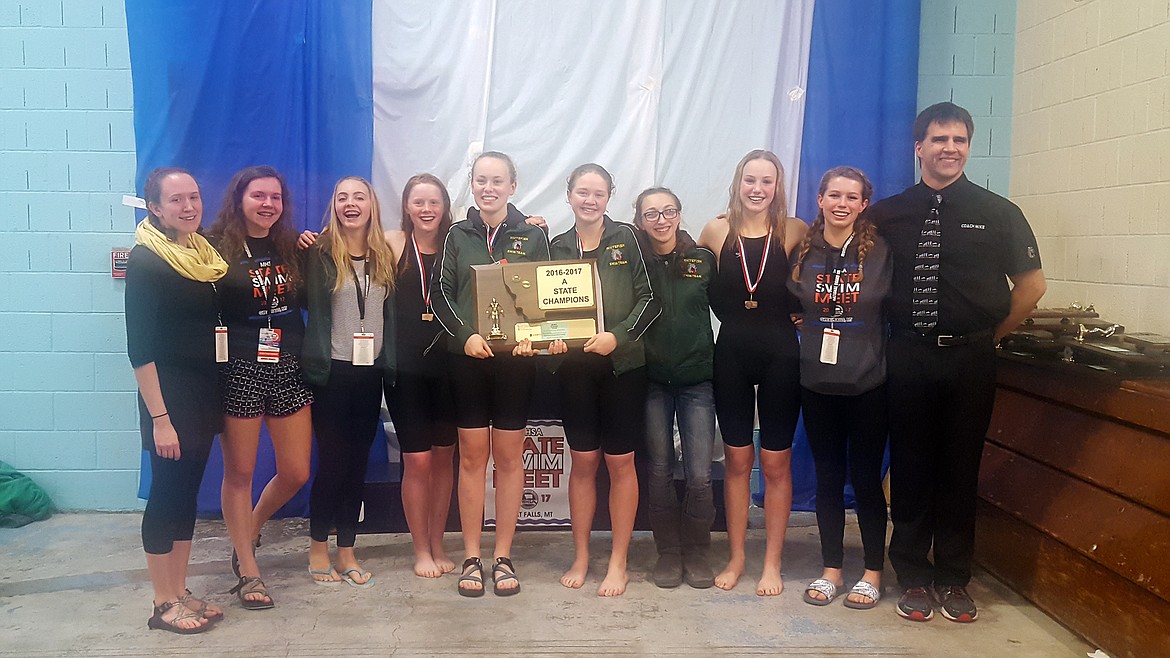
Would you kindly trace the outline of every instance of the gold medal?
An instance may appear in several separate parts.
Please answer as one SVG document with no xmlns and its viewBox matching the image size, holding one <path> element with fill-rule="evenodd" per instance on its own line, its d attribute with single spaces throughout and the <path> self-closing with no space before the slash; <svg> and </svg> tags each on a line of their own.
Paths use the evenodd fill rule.
<svg viewBox="0 0 1170 658">
<path fill-rule="evenodd" d="M 758 306 L 758 302 L 754 300 L 748 299 L 750 300 L 745 300 L 744 305 L 745 309 L 751 310 L 752 309 L 756 309 Z"/>
<path fill-rule="evenodd" d="M 421 313 L 421 320 L 427 322 L 433 321 L 434 315 L 428 312 Z"/>
</svg>

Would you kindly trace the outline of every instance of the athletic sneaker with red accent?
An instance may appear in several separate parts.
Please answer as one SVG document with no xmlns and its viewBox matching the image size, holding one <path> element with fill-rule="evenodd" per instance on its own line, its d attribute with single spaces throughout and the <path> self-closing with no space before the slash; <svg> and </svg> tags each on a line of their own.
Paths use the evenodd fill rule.
<svg viewBox="0 0 1170 658">
<path fill-rule="evenodd" d="M 933 616 L 933 608 L 931 596 L 926 587 L 914 587 L 905 589 L 897 603 L 897 612 L 901 617 L 913 621 L 930 621 Z"/>
<path fill-rule="evenodd" d="M 965 587 L 954 585 L 950 586 L 935 586 L 935 596 L 942 614 L 948 620 L 961 623 L 975 622 L 978 617 L 977 607 Z"/>
</svg>

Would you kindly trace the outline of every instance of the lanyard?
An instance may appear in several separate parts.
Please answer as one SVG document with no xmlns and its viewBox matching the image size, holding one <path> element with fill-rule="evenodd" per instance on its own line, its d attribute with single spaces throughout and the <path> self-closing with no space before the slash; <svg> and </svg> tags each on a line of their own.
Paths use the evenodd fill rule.
<svg viewBox="0 0 1170 658">
<path fill-rule="evenodd" d="M 503 228 L 506 224 L 506 219 L 493 229 L 485 224 L 486 234 L 486 243 L 489 256 L 493 262 L 499 262 L 495 259 L 493 251 L 494 242 L 501 228 Z"/>
<path fill-rule="evenodd" d="M 421 294 L 424 302 L 424 312 L 429 312 L 431 307 L 430 300 L 429 278 L 425 270 L 421 252 L 413 235 L 412 236 L 412 241 L 419 272 Z M 489 254 L 491 248 L 489 243 Z"/>
<path fill-rule="evenodd" d="M 829 320 L 830 327 L 834 326 L 834 321 L 837 316 L 837 311 L 840 307 L 838 301 L 841 295 L 841 279 L 845 269 L 844 259 L 848 249 L 856 234 L 851 233 L 841 248 L 839 255 L 841 260 L 832 268 L 833 272 L 833 280 L 830 290 L 830 300 L 833 305 L 833 314 Z M 826 256 L 826 269 L 828 269 L 828 253 Z"/>
<path fill-rule="evenodd" d="M 221 307 L 221 304 L 218 295 L 218 290 L 214 282 L 210 282 L 213 292 L 213 299 L 215 304 L 217 316 L 217 326 L 223 326 Z"/>
<path fill-rule="evenodd" d="M 278 302 L 278 298 L 270 298 L 269 293 L 269 287 L 266 282 L 268 277 L 261 277 L 262 283 L 260 284 L 264 297 L 267 314 L 266 314 L 268 329 L 272 329 L 272 321 L 273 309 Z M 253 259 L 253 255 L 247 242 L 247 238 L 245 237 L 243 245 L 245 253 L 249 260 Z M 275 266 L 272 270 L 275 271 Z"/>
<path fill-rule="evenodd" d="M 772 232 L 769 228 L 765 243 L 765 247 L 763 252 L 755 281 L 751 280 L 746 260 L 746 253 L 743 241 L 742 236 L 737 236 L 740 258 L 742 272 L 746 288 L 749 294 L 749 298 L 753 297 L 765 271 L 767 261 L 769 256 Z"/>
<path fill-rule="evenodd" d="M 370 288 L 370 277 L 368 267 L 368 257 L 363 256 L 362 260 L 363 264 L 364 278 L 364 292 L 359 280 L 351 257 L 350 264 L 351 272 L 353 273 L 359 313 L 359 323 L 361 332 L 365 334 L 364 325 L 364 318 L 366 310 L 366 300 L 368 296 Z"/>
</svg>

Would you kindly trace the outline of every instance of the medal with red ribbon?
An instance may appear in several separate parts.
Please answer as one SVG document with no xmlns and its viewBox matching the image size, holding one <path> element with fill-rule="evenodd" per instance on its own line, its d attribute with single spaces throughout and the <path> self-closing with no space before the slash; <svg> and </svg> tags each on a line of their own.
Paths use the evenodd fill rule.
<svg viewBox="0 0 1170 658">
<path fill-rule="evenodd" d="M 505 225 L 506 221 L 493 228 L 488 227 L 485 222 L 486 234 L 486 242 L 489 255 L 493 262 L 497 262 L 493 252 L 494 242 L 501 228 Z"/>
<path fill-rule="evenodd" d="M 433 321 L 434 317 L 430 301 L 430 291 L 428 283 L 429 279 L 426 272 L 421 252 L 412 234 L 412 242 L 417 265 L 419 271 L 421 295 L 424 302 L 424 309 L 420 320 L 428 322 Z"/>
<path fill-rule="evenodd" d="M 737 236 L 741 267 L 746 289 L 749 294 L 749 299 L 744 301 L 744 308 L 750 310 L 758 308 L 758 302 L 754 300 L 754 294 L 761 280 L 765 270 L 770 251 L 771 239 L 772 232 L 770 228 L 766 236 L 765 245 L 755 280 L 753 282 L 750 276 L 746 259 L 746 253 L 743 241 L 742 236 Z"/>
</svg>

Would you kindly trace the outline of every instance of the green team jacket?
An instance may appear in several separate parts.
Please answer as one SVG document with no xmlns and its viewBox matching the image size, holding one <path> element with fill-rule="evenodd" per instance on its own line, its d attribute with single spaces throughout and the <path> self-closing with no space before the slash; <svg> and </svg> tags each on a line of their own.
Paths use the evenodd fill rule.
<svg viewBox="0 0 1170 658">
<path fill-rule="evenodd" d="M 337 276 L 336 269 L 332 259 L 318 243 L 309 248 L 305 261 L 305 298 L 308 311 L 308 318 L 300 362 L 303 378 L 308 383 L 323 386 L 328 383 L 331 365 L 332 292 Z M 395 290 L 390 290 L 383 306 L 383 333 L 382 348 L 372 367 L 383 369 L 383 377 L 392 382 L 396 375 L 396 357 L 394 299 Z"/>
<path fill-rule="evenodd" d="M 550 259 L 549 242 L 544 230 L 526 223 L 526 216 L 509 203 L 506 219 L 498 228 L 490 253 L 487 242 L 488 230 L 477 208 L 469 208 L 467 219 L 453 224 L 447 234 L 437 267 L 440 276 L 432 283 L 431 297 L 434 313 L 443 327 L 454 339 L 448 341 L 449 351 L 463 355 L 466 342 L 475 333 L 474 284 L 472 266 L 495 263 L 505 259 L 509 262 L 545 261 Z"/>
<path fill-rule="evenodd" d="M 649 277 L 635 229 L 629 224 L 613 221 L 606 215 L 603 219 L 603 234 L 598 248 L 597 267 L 602 289 L 604 330 L 614 334 L 618 345 L 611 355 L 615 375 L 619 375 L 642 366 L 646 363 L 644 344 L 640 339 L 658 316 L 661 310 Z M 553 260 L 581 259 L 575 227 L 553 238 L 550 249 Z"/>
<path fill-rule="evenodd" d="M 698 247 L 685 231 L 679 230 L 676 250 L 664 256 L 649 255 L 647 267 L 654 290 L 662 305 L 662 314 L 648 330 L 645 337 L 648 380 L 659 384 L 679 386 L 691 386 L 712 379 L 714 342 L 708 293 L 709 286 L 715 275 L 716 263 L 714 254 L 706 248 Z"/>
</svg>

